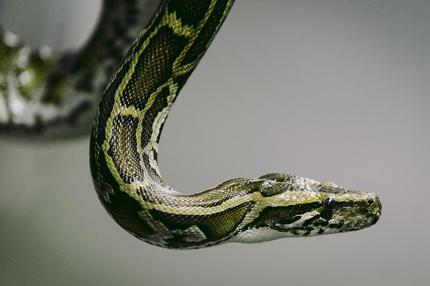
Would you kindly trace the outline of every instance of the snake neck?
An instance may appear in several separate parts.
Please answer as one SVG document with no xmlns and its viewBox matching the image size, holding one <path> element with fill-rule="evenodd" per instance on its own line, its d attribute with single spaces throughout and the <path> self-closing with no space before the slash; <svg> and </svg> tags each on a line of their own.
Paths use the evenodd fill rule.
<svg viewBox="0 0 430 286">
<path fill-rule="evenodd" d="M 12 33 L 0 28 L 0 134 L 17 137 L 50 138 L 61 138 L 87 134 L 93 120 L 99 93 L 101 94 L 114 70 L 124 56 L 142 28 L 146 26 L 158 1 L 146 0 L 104 0 L 102 10 L 98 24 L 88 41 L 82 48 L 75 52 L 69 52 L 59 55 L 52 53 L 49 47 L 45 46 L 37 49 L 32 49 Z"/>
<path fill-rule="evenodd" d="M 132 47 L 120 68 L 112 79 L 102 98 L 91 139 L 91 167 L 95 186 L 101 201 L 116 221 L 126 229 L 140 238 L 154 244 L 166 244 L 164 239 L 154 239 L 158 232 L 146 231 L 147 225 L 156 221 L 149 212 L 149 208 L 161 204 L 169 204 L 175 208 L 206 204 L 200 197 L 185 196 L 173 190 L 161 177 L 157 162 L 158 144 L 163 126 L 170 110 L 179 92 L 205 52 L 225 18 L 233 3 L 229 0 L 185 1 L 163 1 L 151 22 Z"/>
</svg>

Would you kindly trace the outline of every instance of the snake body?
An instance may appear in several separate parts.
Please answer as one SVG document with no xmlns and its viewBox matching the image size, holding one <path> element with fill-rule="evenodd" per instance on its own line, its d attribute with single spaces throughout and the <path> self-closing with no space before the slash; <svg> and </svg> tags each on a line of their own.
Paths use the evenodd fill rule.
<svg viewBox="0 0 430 286">
<path fill-rule="evenodd" d="M 233 0 L 163 0 L 150 23 L 134 43 L 112 78 L 102 97 L 91 136 L 90 151 L 90 164 L 94 185 L 100 201 L 116 222 L 131 234 L 148 243 L 162 247 L 184 249 L 205 247 L 228 242 L 259 242 L 287 236 L 307 236 L 358 230 L 374 224 L 381 214 L 381 205 L 377 195 L 354 191 L 340 187 L 333 183 L 322 183 L 306 178 L 285 174 L 269 174 L 256 179 L 235 178 L 201 193 L 187 195 L 176 191 L 162 179 L 157 163 L 158 145 L 162 129 L 171 108 L 179 92 L 211 43 L 233 4 Z"/>
<path fill-rule="evenodd" d="M 74 52 L 68 51 L 62 54 L 56 54 L 46 45 L 37 49 L 32 49 L 22 41 L 15 34 L 0 27 L 0 134 L 10 137 L 22 137 L 36 139 L 47 139 L 68 138 L 80 135 L 89 135 L 99 99 L 98 95 L 102 94 L 112 74 L 141 30 L 147 25 L 150 14 L 156 4 L 148 0 L 103 0 L 103 5 L 98 24 L 86 44 L 80 49 Z"/>
</svg>

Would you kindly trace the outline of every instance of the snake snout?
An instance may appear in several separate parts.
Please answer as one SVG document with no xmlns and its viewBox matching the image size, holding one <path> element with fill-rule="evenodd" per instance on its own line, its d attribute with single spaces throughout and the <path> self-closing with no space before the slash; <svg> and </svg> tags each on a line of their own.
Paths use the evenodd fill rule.
<svg viewBox="0 0 430 286">
<path fill-rule="evenodd" d="M 368 200 L 368 205 L 369 205 L 368 209 L 369 213 L 369 219 L 370 225 L 372 225 L 376 223 L 379 219 L 382 213 L 382 205 L 378 196 L 372 194 L 372 198 Z"/>
<path fill-rule="evenodd" d="M 357 230 L 369 227 L 376 223 L 381 215 L 382 206 L 379 198 L 377 195 L 370 193 L 366 193 L 348 190 L 337 193 L 331 193 L 324 203 L 320 216 L 327 220 L 329 229 L 325 233 L 341 232 Z"/>
</svg>

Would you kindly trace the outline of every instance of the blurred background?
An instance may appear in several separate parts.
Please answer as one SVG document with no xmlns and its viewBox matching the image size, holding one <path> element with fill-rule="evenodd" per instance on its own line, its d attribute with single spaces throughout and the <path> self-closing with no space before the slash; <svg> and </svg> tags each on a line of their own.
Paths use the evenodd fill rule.
<svg viewBox="0 0 430 286">
<path fill-rule="evenodd" d="M 198 192 L 233 177 L 254 177 L 270 172 L 287 172 L 320 180 L 330 180 L 342 185 L 379 194 L 383 205 L 383 216 L 375 226 L 359 232 L 300 239 L 285 239 L 254 245 L 231 244 L 195 251 L 177 251 L 158 248 L 139 241 L 117 226 L 101 206 L 93 189 L 88 165 L 88 138 L 62 143 L 41 144 L 5 141 L 0 142 L 0 285 L 20 285 L 309 285 L 425 285 L 430 279 L 429 215 L 430 193 L 428 181 L 430 168 L 430 2 L 423 0 L 287 0 L 238 0 L 221 31 L 177 101 L 164 130 L 160 147 L 160 163 L 163 176 L 176 188 L 186 193 Z M 0 4 L 1 22 L 34 46 L 49 44 L 60 50 L 78 48 L 89 35 L 96 22 L 101 6 L 101 0 L 2 0 Z"/>
</svg>

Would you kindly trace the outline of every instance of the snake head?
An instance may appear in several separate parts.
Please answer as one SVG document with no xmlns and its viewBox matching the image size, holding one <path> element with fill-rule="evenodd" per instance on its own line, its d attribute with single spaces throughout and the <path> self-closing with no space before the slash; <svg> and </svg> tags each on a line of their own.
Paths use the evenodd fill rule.
<svg viewBox="0 0 430 286">
<path fill-rule="evenodd" d="M 242 242 L 249 242 L 264 241 L 289 236 L 308 236 L 335 233 L 358 230 L 371 226 L 377 222 L 381 214 L 381 204 L 379 198 L 374 194 L 355 191 L 344 188 L 330 182 L 323 183 L 306 178 L 282 174 L 269 174 L 258 179 L 261 197 L 259 200 L 261 209 L 257 218 L 237 236 L 236 240 Z"/>
</svg>

